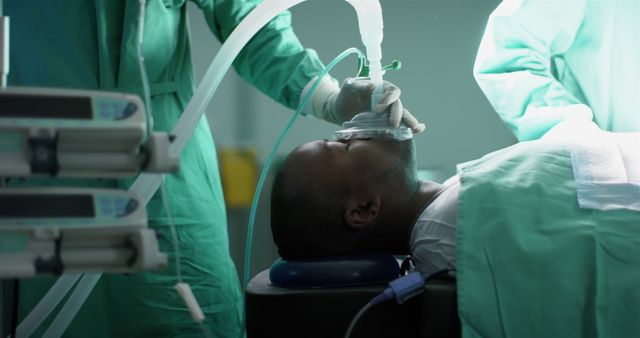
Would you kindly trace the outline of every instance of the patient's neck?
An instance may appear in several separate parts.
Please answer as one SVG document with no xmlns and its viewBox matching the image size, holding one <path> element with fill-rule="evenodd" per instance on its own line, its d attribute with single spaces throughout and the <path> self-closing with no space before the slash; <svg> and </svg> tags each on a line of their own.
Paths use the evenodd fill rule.
<svg viewBox="0 0 640 338">
<path fill-rule="evenodd" d="M 396 204 L 392 209 L 395 211 L 386 215 L 380 221 L 385 225 L 393 224 L 393 230 L 388 232 L 384 238 L 384 244 L 380 244 L 399 254 L 406 254 L 410 253 L 409 243 L 411 231 L 416 220 L 419 215 L 433 199 L 444 187 L 440 184 L 429 181 L 417 181 L 412 190 L 405 195 L 409 197 L 400 202 L 398 199 L 392 201 L 386 200 L 390 204 Z M 399 202 L 397 204 L 392 202 Z"/>
<path fill-rule="evenodd" d="M 405 220 L 408 222 L 408 230 L 406 234 L 406 243 L 409 243 L 410 234 L 417 219 L 424 209 L 428 207 L 439 193 L 443 190 L 444 186 L 436 182 L 430 181 L 420 181 L 410 201 L 407 206 L 405 213 L 409 219 Z"/>
<path fill-rule="evenodd" d="M 433 202 L 435 196 L 442 191 L 444 185 L 431 181 L 420 181 L 415 193 L 414 194 L 408 207 L 408 214 L 412 215 L 412 226 L 415 221 L 419 215 L 427 206 Z"/>
</svg>

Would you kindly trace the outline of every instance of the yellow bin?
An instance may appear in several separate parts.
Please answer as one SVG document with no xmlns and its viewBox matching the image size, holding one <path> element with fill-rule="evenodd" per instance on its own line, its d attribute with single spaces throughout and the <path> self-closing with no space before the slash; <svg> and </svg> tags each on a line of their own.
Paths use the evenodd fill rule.
<svg viewBox="0 0 640 338">
<path fill-rule="evenodd" d="M 221 177 L 226 205 L 230 208 L 250 208 L 257 181 L 258 172 L 257 165 L 257 153 L 255 149 L 249 148 L 223 148 L 219 150 L 219 160 L 221 173 Z"/>
</svg>

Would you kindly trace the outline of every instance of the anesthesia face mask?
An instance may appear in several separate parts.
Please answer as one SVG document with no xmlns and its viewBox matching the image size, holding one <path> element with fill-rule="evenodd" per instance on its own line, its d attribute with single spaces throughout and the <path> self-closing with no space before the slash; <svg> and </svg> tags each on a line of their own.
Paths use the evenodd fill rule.
<svg viewBox="0 0 640 338">
<path fill-rule="evenodd" d="M 412 139 L 413 135 L 412 130 L 403 123 L 397 128 L 393 127 L 390 123 L 388 113 L 383 113 L 363 112 L 356 115 L 349 121 L 343 123 L 342 128 L 334 133 L 334 138 L 338 140 L 343 140 L 364 139 L 368 138 L 401 141 Z M 359 65 L 358 77 L 367 77 L 369 74 L 369 68 L 365 59 L 362 57 L 358 59 Z M 392 64 L 382 67 L 383 75 L 385 71 L 394 69 L 396 70 L 401 68 L 401 62 L 395 59 Z"/>
<path fill-rule="evenodd" d="M 334 133 L 334 138 L 340 140 L 348 140 L 369 138 L 402 141 L 412 139 L 413 133 L 411 129 L 402 123 L 398 128 L 394 128 L 390 123 L 388 113 L 378 113 L 364 112 L 356 115 L 353 119 L 342 124 L 342 128 Z"/>
</svg>

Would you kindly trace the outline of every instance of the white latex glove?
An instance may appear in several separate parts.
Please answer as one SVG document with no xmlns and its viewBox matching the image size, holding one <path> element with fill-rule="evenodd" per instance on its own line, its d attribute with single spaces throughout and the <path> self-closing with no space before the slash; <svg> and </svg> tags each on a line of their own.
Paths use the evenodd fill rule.
<svg viewBox="0 0 640 338">
<path fill-rule="evenodd" d="M 335 124 L 340 124 L 353 118 L 356 114 L 370 110 L 370 98 L 375 86 L 369 79 L 353 78 L 348 78 L 344 80 L 341 88 L 337 86 L 337 81 L 325 77 L 321 82 L 305 112 Z M 374 112 L 383 112 L 388 110 L 391 124 L 396 128 L 403 122 L 417 134 L 425 130 L 425 124 L 421 123 L 407 110 L 403 108 L 400 98 L 401 90 L 392 83 L 385 81 L 383 94 L 380 98 Z M 302 96 L 306 93 L 315 79 L 306 86 Z"/>
</svg>

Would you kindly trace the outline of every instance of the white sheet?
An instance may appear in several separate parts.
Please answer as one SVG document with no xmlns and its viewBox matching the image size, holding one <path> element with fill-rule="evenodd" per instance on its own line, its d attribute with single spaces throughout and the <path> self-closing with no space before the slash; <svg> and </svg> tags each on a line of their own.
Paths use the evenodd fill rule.
<svg viewBox="0 0 640 338">
<path fill-rule="evenodd" d="M 570 149 L 579 205 L 584 208 L 604 210 L 625 209 L 640 211 L 640 133 L 617 133 L 598 131 L 590 135 L 588 139 L 582 138 L 578 141 L 572 143 Z"/>
</svg>

